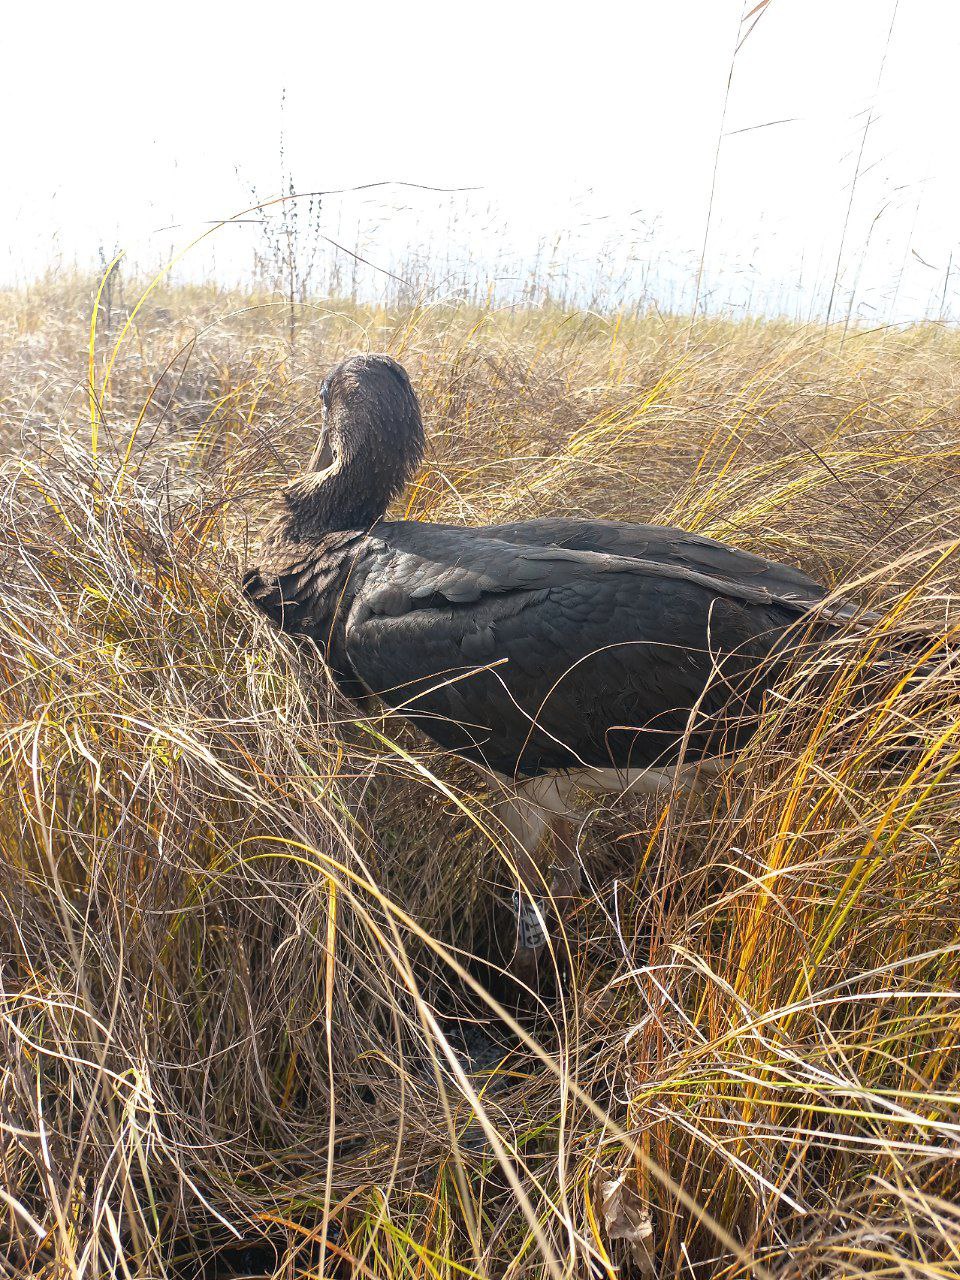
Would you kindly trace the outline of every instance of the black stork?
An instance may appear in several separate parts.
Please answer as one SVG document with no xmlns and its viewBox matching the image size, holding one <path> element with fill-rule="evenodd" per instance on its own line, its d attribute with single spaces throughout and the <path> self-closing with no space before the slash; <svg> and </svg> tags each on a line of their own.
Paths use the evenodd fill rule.
<svg viewBox="0 0 960 1280">
<path fill-rule="evenodd" d="M 519 970 L 526 971 L 547 940 L 547 909 L 575 893 L 569 836 L 570 798 L 575 790 L 615 791 L 638 784 L 645 790 L 718 768 L 752 733 L 763 696 L 801 644 L 821 638 L 857 613 L 851 604 L 824 607 L 825 589 L 799 570 L 676 528 L 598 520 L 540 519 L 477 528 L 386 519 L 387 508 L 421 467 L 425 433 L 418 400 L 404 367 L 385 355 L 356 355 L 337 366 L 322 383 L 322 434 L 306 471 L 287 486 L 263 540 L 259 562 L 243 579 L 247 597 L 281 629 L 313 639 L 343 692 L 361 701 L 377 695 L 438 744 L 481 767 L 507 798 L 504 817 L 519 843 L 515 869 L 525 894 L 515 893 Z"/>
</svg>

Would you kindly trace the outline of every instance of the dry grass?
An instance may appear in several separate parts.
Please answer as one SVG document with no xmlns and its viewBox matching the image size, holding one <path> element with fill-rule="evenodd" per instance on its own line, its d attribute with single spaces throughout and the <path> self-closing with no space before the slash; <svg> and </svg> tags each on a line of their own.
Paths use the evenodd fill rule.
<svg viewBox="0 0 960 1280">
<path fill-rule="evenodd" d="M 960 518 L 960 338 L 938 329 L 841 334 L 775 324 L 438 308 L 389 313 L 323 303 L 302 307 L 291 351 L 285 311 L 270 300 L 188 288 L 155 290 L 135 315 L 112 300 L 87 351 L 95 282 L 58 280 L 0 298 L 0 422 L 4 449 L 0 632 L 3 690 L 0 835 L 3 1275 L 55 1277 L 406 1276 L 413 1280 L 605 1273 L 629 1267 L 607 1227 L 603 1185 L 626 1173 L 620 1207 L 648 1236 L 659 1276 L 960 1276 L 960 939 L 958 935 L 960 700 L 955 672 Z M 317 657 L 269 631 L 238 599 L 239 570 L 266 496 L 312 447 L 320 375 L 343 353 L 368 346 L 402 358 L 422 394 L 431 436 L 430 461 L 409 501 L 415 515 L 467 522 L 548 512 L 672 520 L 794 562 L 882 608 L 875 635 L 838 641 L 839 673 L 797 672 L 710 817 L 622 803 L 586 814 L 580 835 L 593 892 L 573 923 L 559 997 L 499 1025 L 472 984 L 469 955 L 490 933 L 490 889 L 506 852 L 473 784 L 390 721 L 366 720 L 332 696 Z M 928 634 L 895 681 L 864 701 L 856 681 L 885 634 Z M 503 1061 L 468 1074 L 456 1012 L 482 1014 L 505 1045 Z"/>
</svg>

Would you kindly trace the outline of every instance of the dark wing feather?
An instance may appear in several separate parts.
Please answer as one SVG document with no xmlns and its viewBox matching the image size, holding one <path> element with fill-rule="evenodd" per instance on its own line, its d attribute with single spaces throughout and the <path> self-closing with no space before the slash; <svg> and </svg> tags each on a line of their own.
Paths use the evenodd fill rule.
<svg viewBox="0 0 960 1280">
<path fill-rule="evenodd" d="M 759 585 L 777 595 L 802 600 L 820 600 L 824 594 L 822 586 L 799 569 L 729 546 L 710 538 L 674 527 L 596 520 L 546 518 L 484 527 L 479 533 L 516 544 L 552 546 L 631 557 L 686 568 L 729 581 Z"/>
<path fill-rule="evenodd" d="M 509 773 L 584 765 L 644 766 L 674 756 L 695 704 L 702 718 L 687 745 L 697 754 L 718 749 L 721 712 L 754 713 L 787 629 L 809 607 L 809 601 L 777 595 L 758 582 L 726 580 L 687 566 L 545 545 L 519 545 L 483 535 L 479 530 L 399 523 L 382 526 L 367 539 L 341 636 L 343 659 L 363 685 L 411 718 L 440 744 Z"/>
</svg>

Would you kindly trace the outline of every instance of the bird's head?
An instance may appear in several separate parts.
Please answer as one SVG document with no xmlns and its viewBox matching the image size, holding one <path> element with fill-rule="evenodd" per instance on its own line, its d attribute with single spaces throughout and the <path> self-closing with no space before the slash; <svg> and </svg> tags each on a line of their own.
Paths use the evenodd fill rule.
<svg viewBox="0 0 960 1280">
<path fill-rule="evenodd" d="M 423 457 L 424 431 L 419 403 L 405 369 L 387 355 L 360 354 L 343 361 L 330 372 L 321 386 L 322 420 L 321 436 L 306 472 L 287 489 L 288 502 L 302 536 L 321 529 L 367 528 L 384 515 L 387 507 L 417 471 Z"/>
</svg>

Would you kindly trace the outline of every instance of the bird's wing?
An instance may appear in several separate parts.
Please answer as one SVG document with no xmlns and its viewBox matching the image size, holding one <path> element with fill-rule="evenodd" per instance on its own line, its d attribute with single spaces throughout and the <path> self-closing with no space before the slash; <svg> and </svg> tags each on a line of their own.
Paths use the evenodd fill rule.
<svg viewBox="0 0 960 1280">
<path fill-rule="evenodd" d="M 825 593 L 821 585 L 799 569 L 724 544 L 707 537 L 674 527 L 591 519 L 546 518 L 485 527 L 481 532 L 489 536 L 517 544 L 551 546 L 624 556 L 686 568 L 732 582 L 750 583 L 763 587 L 775 595 L 811 601 L 822 599 Z"/>
<path fill-rule="evenodd" d="M 486 761 L 504 772 L 586 764 L 650 763 L 677 745 L 694 704 L 714 715 L 732 700 L 731 679 L 753 676 L 792 622 L 809 608 L 809 602 L 776 595 L 760 584 L 720 579 L 685 566 L 551 546 L 516 545 L 472 530 L 397 523 L 370 537 L 345 624 L 344 645 L 350 667 L 363 685 L 409 716 L 442 745 Z M 709 749 L 702 734 L 698 749 Z"/>
</svg>

